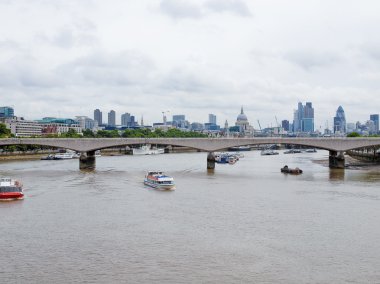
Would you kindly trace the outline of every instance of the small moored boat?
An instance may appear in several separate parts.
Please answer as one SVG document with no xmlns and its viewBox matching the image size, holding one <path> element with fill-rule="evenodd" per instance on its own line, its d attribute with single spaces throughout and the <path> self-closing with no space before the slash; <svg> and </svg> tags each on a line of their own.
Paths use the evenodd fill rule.
<svg viewBox="0 0 380 284">
<path fill-rule="evenodd" d="M 281 171 L 282 173 L 295 174 L 302 174 L 303 172 L 302 170 L 297 167 L 293 169 L 288 167 L 286 164 L 282 169 L 281 167 Z"/>
<path fill-rule="evenodd" d="M 286 151 L 284 151 L 284 154 L 290 154 L 301 153 L 301 150 L 299 149 L 290 149 Z"/>
<path fill-rule="evenodd" d="M 149 171 L 146 175 L 144 180 L 144 184 L 152 187 L 156 189 L 165 190 L 174 190 L 175 186 L 173 177 L 168 176 L 163 173 L 164 172 L 158 171 Z"/>
<path fill-rule="evenodd" d="M 261 155 L 265 155 L 263 156 L 270 155 L 278 155 L 279 153 L 271 149 L 265 149 L 261 151 Z"/>
<path fill-rule="evenodd" d="M 19 181 L 11 179 L 12 178 L 0 178 L 0 201 L 9 200 L 23 199 L 24 195 L 22 189 L 22 185 Z"/>
</svg>

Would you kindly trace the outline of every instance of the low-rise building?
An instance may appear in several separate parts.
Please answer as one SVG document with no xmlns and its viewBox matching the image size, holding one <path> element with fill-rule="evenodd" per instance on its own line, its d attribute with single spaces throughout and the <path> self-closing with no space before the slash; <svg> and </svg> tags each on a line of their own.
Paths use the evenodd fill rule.
<svg viewBox="0 0 380 284">
<path fill-rule="evenodd" d="M 37 120 L 42 126 L 42 133 L 43 135 L 54 134 L 60 135 L 69 131 L 69 129 L 74 129 L 78 134 L 82 134 L 82 128 L 79 123 L 78 121 L 72 119 L 66 118 L 60 118 L 46 117 L 41 120 Z"/>
<path fill-rule="evenodd" d="M 8 118 L 4 119 L 4 122 L 7 128 L 10 129 L 11 133 L 17 137 L 28 137 L 41 136 L 42 134 L 42 125 L 35 121 L 28 120 L 24 120 L 23 118 L 14 117 L 12 118 Z"/>
</svg>

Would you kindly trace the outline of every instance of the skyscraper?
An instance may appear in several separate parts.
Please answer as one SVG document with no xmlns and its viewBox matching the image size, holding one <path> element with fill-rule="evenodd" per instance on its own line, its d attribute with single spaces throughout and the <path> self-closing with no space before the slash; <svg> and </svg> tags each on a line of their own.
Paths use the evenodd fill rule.
<svg viewBox="0 0 380 284">
<path fill-rule="evenodd" d="M 287 120 L 282 120 L 282 127 L 285 131 L 289 131 L 289 121 Z"/>
<path fill-rule="evenodd" d="M 98 125 L 102 125 L 103 124 L 102 119 L 102 113 L 99 109 L 95 109 L 97 110 L 94 110 L 94 121 L 95 119 L 98 123 Z"/>
<path fill-rule="evenodd" d="M 212 124 L 215 124 L 216 126 L 216 115 L 212 114 L 209 114 L 209 121 L 208 122 Z"/>
<path fill-rule="evenodd" d="M 371 114 L 370 116 L 370 120 L 374 122 L 375 126 L 375 130 L 374 128 L 375 133 L 378 133 L 379 131 L 379 114 Z"/>
<path fill-rule="evenodd" d="M 311 102 L 306 102 L 306 104 L 303 108 L 302 127 L 302 131 L 305 132 L 314 132 L 314 109 Z"/>
<path fill-rule="evenodd" d="M 121 125 L 124 126 L 132 126 L 130 125 L 131 121 L 131 117 L 130 113 L 125 113 L 121 115 Z"/>
<path fill-rule="evenodd" d="M 114 110 L 111 110 L 108 114 L 108 126 L 116 126 L 116 114 Z"/>
<path fill-rule="evenodd" d="M 303 106 L 301 102 L 300 103 L 299 101 L 297 110 L 294 111 L 293 127 L 293 131 L 296 132 L 313 132 L 314 130 L 314 109 L 311 102 L 306 102 L 306 106 Z"/>
<path fill-rule="evenodd" d="M 336 112 L 336 116 L 334 118 L 334 133 L 338 133 L 342 134 L 346 133 L 346 123 L 345 114 L 343 109 L 342 106 L 339 106 Z"/>
</svg>

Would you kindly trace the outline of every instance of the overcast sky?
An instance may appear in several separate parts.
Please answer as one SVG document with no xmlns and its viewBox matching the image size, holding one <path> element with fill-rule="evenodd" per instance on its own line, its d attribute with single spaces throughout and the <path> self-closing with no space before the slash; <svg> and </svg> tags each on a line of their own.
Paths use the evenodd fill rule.
<svg viewBox="0 0 380 284">
<path fill-rule="evenodd" d="M 207 122 L 209 112 L 216 114 L 218 123 L 223 125 L 226 119 L 233 126 L 242 104 L 251 124 L 258 128 L 257 119 L 263 127 L 277 124 L 274 118 L 291 120 L 298 102 L 312 101 L 315 111 L 315 128 L 325 127 L 327 120 L 330 126 L 339 104 L 343 106 L 348 122 L 368 120 L 370 113 L 380 113 L 380 1 L 322 0 L 251 0 L 106 0 L 0 0 L 0 105 L 14 106 L 16 115 L 31 119 L 38 119 L 44 116 L 73 117 L 77 115 L 93 116 L 93 109 L 100 108 L 103 112 L 103 120 L 111 109 L 116 111 L 118 123 L 123 112 L 130 112 L 140 121 L 142 114 L 147 125 L 162 120 L 162 111 L 170 110 L 169 120 L 173 114 L 185 114 L 189 121 Z"/>
</svg>

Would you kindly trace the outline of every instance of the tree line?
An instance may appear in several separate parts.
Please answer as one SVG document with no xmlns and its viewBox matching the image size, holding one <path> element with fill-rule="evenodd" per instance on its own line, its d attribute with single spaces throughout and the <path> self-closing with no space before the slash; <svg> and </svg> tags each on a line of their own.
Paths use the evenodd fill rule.
<svg viewBox="0 0 380 284">
<path fill-rule="evenodd" d="M 69 131 L 60 135 L 56 134 L 48 134 L 43 138 L 204 138 L 208 135 L 192 131 L 188 132 L 182 131 L 178 129 L 170 129 L 166 131 L 159 129 L 152 130 L 150 129 L 144 128 L 142 129 L 127 129 L 121 132 L 117 130 L 101 130 L 94 132 L 88 129 L 83 130 L 82 134 L 78 134 L 74 129 L 69 129 Z M 11 145 L 7 146 L 0 146 L 0 152 L 14 152 L 18 151 L 25 152 L 36 151 L 51 148 L 47 147 L 38 145 Z M 16 137 L 11 133 L 10 129 L 6 128 L 6 125 L 0 123 L 0 138 L 9 138 Z M 35 138 L 41 138 L 41 136 L 36 136 Z"/>
</svg>

